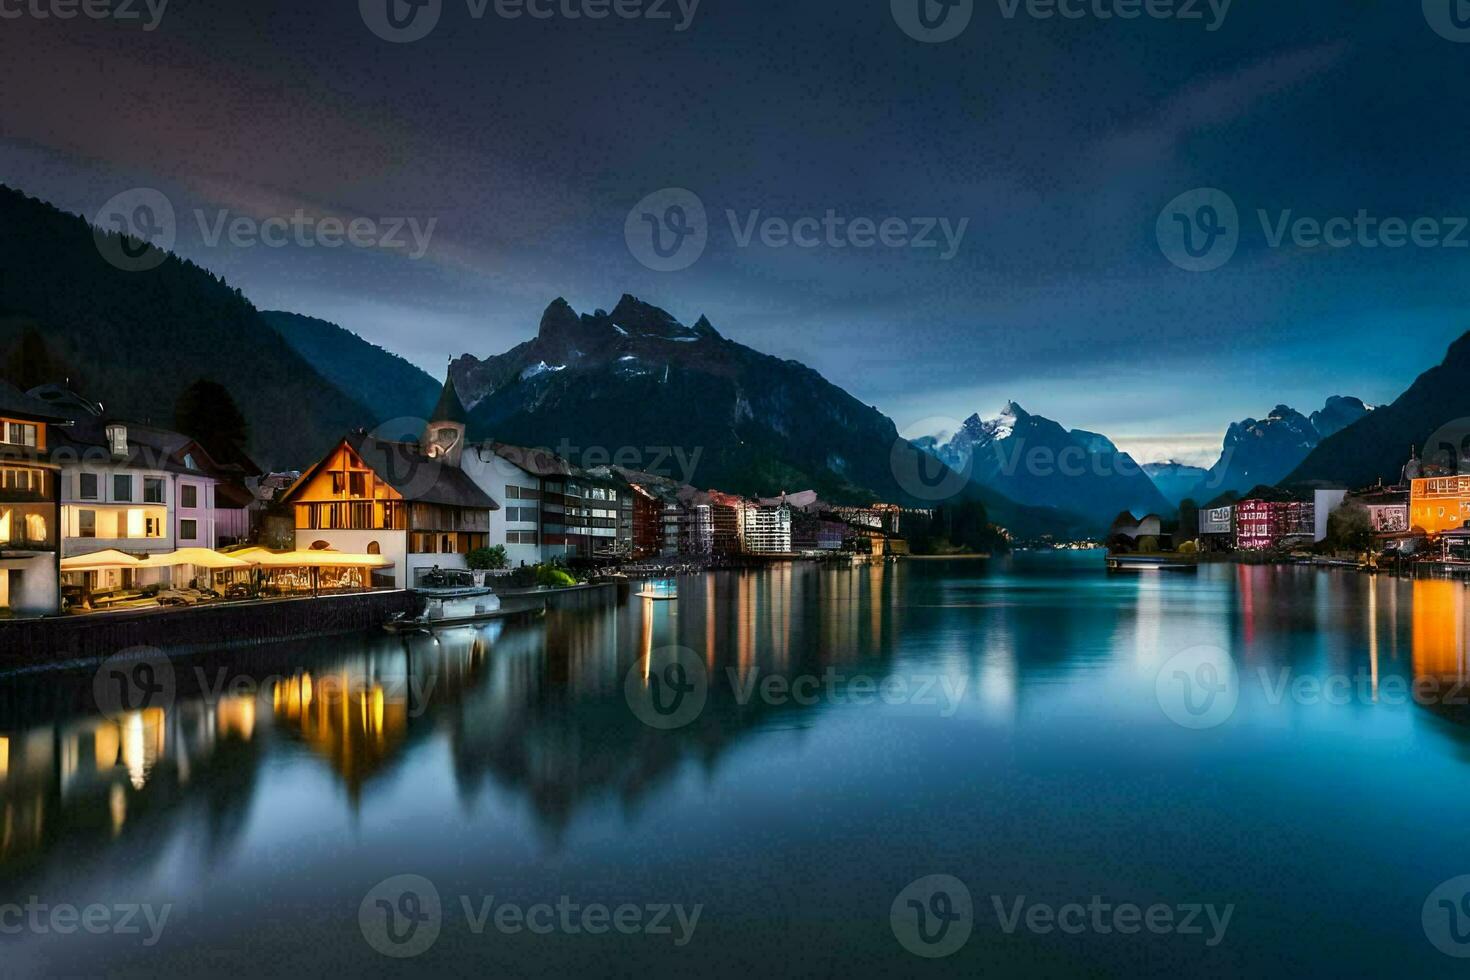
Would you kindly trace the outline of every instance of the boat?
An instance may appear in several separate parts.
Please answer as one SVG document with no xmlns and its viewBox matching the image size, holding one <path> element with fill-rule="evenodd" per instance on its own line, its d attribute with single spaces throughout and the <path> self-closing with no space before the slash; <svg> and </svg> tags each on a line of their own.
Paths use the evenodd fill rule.
<svg viewBox="0 0 1470 980">
<path fill-rule="evenodd" d="M 396 616 L 383 626 L 390 632 L 419 632 L 443 627 L 460 626 L 518 615 L 545 612 L 546 602 L 544 597 L 533 595 L 502 597 L 485 587 L 446 588 L 422 588 L 413 590 L 414 594 L 424 599 L 424 610 L 418 617 Z"/>
<path fill-rule="evenodd" d="M 661 579 L 648 582 L 636 595 L 640 597 L 657 601 L 666 601 L 678 599 L 677 582 L 672 579 Z"/>
<path fill-rule="evenodd" d="M 1195 556 L 1170 553 L 1150 553 L 1146 554 L 1124 553 L 1109 553 L 1106 559 L 1107 568 L 1111 571 L 1165 571 L 1198 572 L 1198 561 Z"/>
</svg>

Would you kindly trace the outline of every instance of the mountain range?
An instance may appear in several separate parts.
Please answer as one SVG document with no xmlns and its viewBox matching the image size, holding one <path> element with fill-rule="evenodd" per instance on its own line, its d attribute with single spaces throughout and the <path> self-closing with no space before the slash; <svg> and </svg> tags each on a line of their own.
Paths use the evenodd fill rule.
<svg viewBox="0 0 1470 980">
<path fill-rule="evenodd" d="M 1172 505 L 1176 507 L 1191 495 L 1209 472 L 1204 468 L 1186 464 L 1173 460 L 1159 463 L 1147 463 L 1142 467 L 1166 500 Z"/>
<path fill-rule="evenodd" d="M 1257 486 L 1278 484 L 1303 462 L 1324 439 L 1348 429 L 1370 414 L 1371 409 L 1356 397 L 1334 396 L 1321 409 L 1308 417 L 1285 405 L 1278 405 L 1262 419 L 1249 418 L 1231 424 L 1224 439 L 1221 457 L 1187 495 L 1199 504 L 1204 504 L 1227 494 L 1243 494 Z"/>
<path fill-rule="evenodd" d="M 1382 481 L 1389 486 L 1398 482 L 1411 455 L 1424 453 L 1428 442 L 1436 443 L 1430 449 L 1436 451 L 1444 440 L 1459 444 L 1470 431 L 1470 333 L 1453 342 L 1442 362 L 1419 376 L 1402 396 L 1322 440 L 1282 481 L 1290 487 L 1330 486 L 1365 487 Z"/>
<path fill-rule="evenodd" d="M 470 410 L 470 436 L 548 447 L 585 467 L 611 463 L 670 476 L 699 487 L 757 496 L 811 488 L 833 502 L 889 501 L 929 507 L 934 502 L 906 475 L 933 468 L 929 485 L 945 477 L 902 438 L 891 420 L 800 363 L 767 355 L 723 337 L 705 316 L 687 326 L 662 309 L 625 294 L 612 310 L 580 315 L 562 298 L 547 306 L 534 337 L 504 353 L 482 359 L 467 353 L 453 361 L 450 371 L 459 394 Z M 1021 506 L 997 492 L 959 482 L 963 495 L 983 502 L 994 519 L 1023 535 L 1081 526 L 1077 518 L 1046 507 Z"/>
<path fill-rule="evenodd" d="M 1122 510 L 1141 516 L 1151 513 L 1166 514 L 1174 509 L 1137 462 L 1103 435 L 1078 429 L 1069 430 L 1053 420 L 1029 413 L 1013 401 L 991 419 L 974 414 L 946 442 L 931 436 L 919 445 L 954 470 L 967 473 L 977 482 L 1012 499 L 1075 511 L 1085 518 L 1094 532 L 1106 529 Z"/>
</svg>

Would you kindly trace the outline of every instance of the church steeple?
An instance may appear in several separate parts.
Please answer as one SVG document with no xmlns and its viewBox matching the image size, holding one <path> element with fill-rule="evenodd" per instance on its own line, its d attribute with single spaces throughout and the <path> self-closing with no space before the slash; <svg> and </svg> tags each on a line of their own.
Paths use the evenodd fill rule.
<svg viewBox="0 0 1470 980">
<path fill-rule="evenodd" d="M 447 373 L 443 390 L 425 430 L 423 441 L 426 453 L 432 458 L 457 466 L 462 454 L 468 413 L 458 395 L 452 376 Z"/>
</svg>

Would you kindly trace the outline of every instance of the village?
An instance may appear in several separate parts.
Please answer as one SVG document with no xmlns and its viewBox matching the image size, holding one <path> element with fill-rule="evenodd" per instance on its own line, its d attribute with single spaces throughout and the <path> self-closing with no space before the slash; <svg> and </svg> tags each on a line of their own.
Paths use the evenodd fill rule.
<svg viewBox="0 0 1470 980">
<path fill-rule="evenodd" d="M 670 478 L 609 465 L 583 469 L 548 450 L 466 440 L 466 409 L 449 380 L 419 439 L 397 442 L 361 430 L 346 434 L 325 456 L 303 472 L 264 473 L 244 456 L 223 463 L 184 434 L 111 416 L 100 406 L 57 384 L 25 392 L 0 381 L 0 616 L 22 618 L 380 590 L 433 590 L 499 582 L 541 587 L 576 584 L 578 574 L 738 566 L 801 557 L 877 561 L 907 553 L 904 524 L 928 520 L 929 512 L 887 505 L 831 506 L 809 490 L 756 499 L 683 485 Z"/>
</svg>

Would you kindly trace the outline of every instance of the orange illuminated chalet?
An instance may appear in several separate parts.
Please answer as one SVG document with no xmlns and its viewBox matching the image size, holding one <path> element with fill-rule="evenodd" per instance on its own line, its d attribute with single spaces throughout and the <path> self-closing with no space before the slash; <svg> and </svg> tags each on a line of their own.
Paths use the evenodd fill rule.
<svg viewBox="0 0 1470 980">
<path fill-rule="evenodd" d="M 426 432 L 427 453 L 419 443 L 384 440 L 359 430 L 345 437 L 327 456 L 304 473 L 281 499 L 294 510 L 297 549 L 328 548 L 351 554 L 380 554 L 391 559 L 394 565 L 375 574 L 375 586 L 414 587 L 431 568 L 464 569 L 468 552 L 488 546 L 491 513 L 501 508 L 460 466 L 455 453 L 445 451 L 439 432 Z"/>
</svg>

